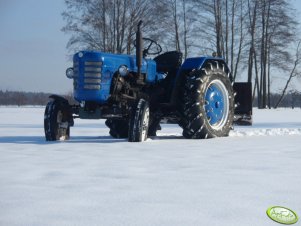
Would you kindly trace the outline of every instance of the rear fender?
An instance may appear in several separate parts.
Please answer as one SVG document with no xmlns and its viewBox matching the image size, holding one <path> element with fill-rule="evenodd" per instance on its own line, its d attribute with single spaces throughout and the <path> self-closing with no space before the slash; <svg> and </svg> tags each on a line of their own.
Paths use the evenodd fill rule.
<svg viewBox="0 0 301 226">
<path fill-rule="evenodd" d="M 54 95 L 51 95 L 48 97 L 56 101 L 62 105 L 62 106 L 69 105 L 69 104 L 68 100 L 61 96 L 53 94 Z"/>
</svg>

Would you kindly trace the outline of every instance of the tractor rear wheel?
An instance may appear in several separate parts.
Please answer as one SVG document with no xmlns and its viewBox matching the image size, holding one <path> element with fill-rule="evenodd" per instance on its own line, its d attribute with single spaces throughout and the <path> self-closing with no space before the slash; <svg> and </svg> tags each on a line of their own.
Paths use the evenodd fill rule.
<svg viewBox="0 0 301 226">
<path fill-rule="evenodd" d="M 150 116 L 150 112 L 149 105 L 147 101 L 143 99 L 140 99 L 137 105 L 133 108 L 131 113 L 129 125 L 128 140 L 130 142 L 139 142 L 144 141 L 147 139 L 149 126 Z"/>
<path fill-rule="evenodd" d="M 69 139 L 70 135 L 70 126 L 69 122 L 70 120 L 69 118 L 70 116 L 62 104 L 57 101 L 54 100 L 49 102 L 46 107 L 44 115 L 44 129 L 46 141 L 67 140 Z"/>
<path fill-rule="evenodd" d="M 110 130 L 109 132 L 110 134 L 113 138 L 127 138 L 128 136 L 128 128 L 129 128 L 128 124 L 128 120 L 122 119 L 107 119 L 105 122 L 106 126 L 111 129 Z"/>
<path fill-rule="evenodd" d="M 229 132 L 232 127 L 234 114 L 234 98 L 232 86 L 230 80 L 224 70 L 224 67 L 218 61 L 208 63 L 203 69 L 192 72 L 186 79 L 181 99 L 180 110 L 182 117 L 180 125 L 183 129 L 183 135 L 185 138 L 196 139 L 204 139 L 208 138 L 228 136 Z"/>
</svg>

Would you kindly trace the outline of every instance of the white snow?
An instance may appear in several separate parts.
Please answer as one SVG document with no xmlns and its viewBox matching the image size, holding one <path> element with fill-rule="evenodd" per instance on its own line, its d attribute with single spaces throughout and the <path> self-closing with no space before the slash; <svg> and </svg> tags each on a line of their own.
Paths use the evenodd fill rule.
<svg viewBox="0 0 301 226">
<path fill-rule="evenodd" d="M 43 127 L 44 108 L 36 108 L 0 107 L 0 226 L 23 226 L 65 226 L 120 225 L 133 226 L 137 225 L 188 226 L 192 225 L 221 226 L 248 226 L 277 225 L 266 216 L 266 209 L 273 205 L 280 205 L 293 209 L 300 217 L 301 211 L 301 109 L 254 110 L 254 125 L 250 127 L 235 127 L 229 137 L 204 140 L 185 140 L 181 135 L 181 129 L 174 125 L 164 125 L 157 138 L 149 139 L 143 143 L 129 143 L 125 140 L 111 138 L 103 120 L 75 120 L 75 127 L 71 128 L 71 141 L 45 142 Z"/>
</svg>

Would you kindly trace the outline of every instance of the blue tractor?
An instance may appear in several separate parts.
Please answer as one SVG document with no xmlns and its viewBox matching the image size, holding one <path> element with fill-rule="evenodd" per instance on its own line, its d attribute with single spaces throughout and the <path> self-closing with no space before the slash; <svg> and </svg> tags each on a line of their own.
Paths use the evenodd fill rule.
<svg viewBox="0 0 301 226">
<path fill-rule="evenodd" d="M 46 141 L 52 141 L 69 139 L 70 129 L 74 124 L 74 118 L 89 119 L 106 119 L 105 123 L 109 130 L 110 135 L 115 138 L 126 138 L 131 142 L 138 142 L 146 140 L 149 136 L 156 136 L 157 130 L 161 129 L 160 122 L 177 123 L 183 128 L 183 134 L 184 138 L 197 139 L 227 136 L 232 127 L 234 120 L 250 123 L 252 118 L 251 93 L 251 83 L 237 83 L 233 85 L 230 71 L 223 58 L 213 57 L 202 57 L 188 58 L 182 63 L 182 54 L 177 51 L 166 52 L 161 54 L 163 48 L 155 41 L 148 38 L 142 38 L 141 29 L 141 22 L 138 23 L 135 45 L 136 49 L 136 56 L 113 54 L 95 51 L 80 51 L 73 56 L 73 67 L 66 69 L 66 77 L 73 79 L 74 93 L 74 99 L 79 103 L 73 106 L 63 97 L 56 95 L 50 95 L 51 101 L 47 104 L 44 117 L 44 126 Z M 157 55 L 154 59 L 146 58 L 152 54 Z"/>
</svg>

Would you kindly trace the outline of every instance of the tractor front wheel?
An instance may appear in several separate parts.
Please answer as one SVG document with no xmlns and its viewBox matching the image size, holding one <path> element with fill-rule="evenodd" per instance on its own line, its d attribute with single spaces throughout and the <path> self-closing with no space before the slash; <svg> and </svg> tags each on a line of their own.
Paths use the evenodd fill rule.
<svg viewBox="0 0 301 226">
<path fill-rule="evenodd" d="M 59 102 L 54 100 L 49 102 L 46 107 L 44 115 L 44 129 L 46 141 L 67 140 L 69 139 L 70 135 L 70 115 L 66 108 Z"/>
<path fill-rule="evenodd" d="M 149 105 L 147 101 L 143 99 L 140 99 L 137 105 L 133 108 L 131 113 L 129 125 L 128 140 L 130 142 L 139 142 L 144 141 L 147 139 L 149 126 L 150 116 L 150 112 Z"/>
</svg>

